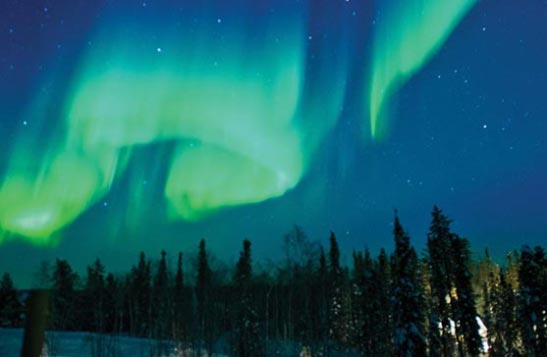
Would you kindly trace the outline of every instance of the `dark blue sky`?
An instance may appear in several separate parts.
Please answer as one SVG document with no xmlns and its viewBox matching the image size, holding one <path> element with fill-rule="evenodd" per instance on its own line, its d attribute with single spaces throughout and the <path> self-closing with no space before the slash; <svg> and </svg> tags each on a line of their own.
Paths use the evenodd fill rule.
<svg viewBox="0 0 547 357">
<path fill-rule="evenodd" d="M 99 255 L 111 270 L 127 269 L 136 259 L 139 251 L 158 252 L 164 248 L 174 255 L 177 250 L 195 251 L 199 238 L 206 237 L 213 252 L 226 260 L 235 257 L 242 239 L 250 238 L 258 258 L 281 257 L 282 236 L 294 224 L 301 225 L 311 238 L 326 243 L 330 229 L 336 232 L 346 256 L 352 249 L 392 247 L 391 227 L 395 207 L 418 250 L 424 247 L 432 205 L 437 204 L 454 220 L 453 229 L 470 240 L 475 253 L 488 246 L 496 257 L 523 244 L 545 244 L 547 240 L 547 81 L 547 1 L 480 0 L 462 20 L 436 54 L 389 99 L 390 121 L 388 134 L 376 142 L 363 134 L 368 118 L 365 108 L 376 18 L 383 15 L 380 7 L 354 0 L 311 2 L 309 9 L 300 2 L 270 3 L 280 17 L 298 7 L 307 9 L 307 31 L 323 38 L 322 43 L 307 45 L 308 82 L 327 69 L 315 64 L 320 57 L 335 65 L 339 56 L 347 56 L 345 88 L 341 110 L 309 159 L 309 168 L 295 188 L 281 196 L 259 203 L 227 208 L 196 222 L 166 222 L 161 183 L 165 178 L 164 153 L 172 149 L 156 144 L 137 148 L 125 171 L 108 193 L 59 233 L 60 241 L 55 247 L 38 247 L 16 238 L 0 244 L 0 271 L 10 271 L 21 284 L 28 284 L 40 260 L 64 257 L 80 269 Z M 113 10 L 110 2 L 66 1 L 5 1 L 0 4 L 0 95 L 0 177 L 4 177 L 27 111 L 42 90 L 54 93 L 52 101 L 60 103 L 70 90 L 70 83 L 83 56 L 94 46 L 92 34 L 102 25 L 137 15 L 146 19 L 149 10 L 154 23 L 161 22 L 160 14 L 171 6 L 163 3 L 162 10 L 154 12 L 157 1 L 138 2 L 124 1 Z M 217 10 L 222 18 L 241 17 L 248 2 L 239 1 L 237 6 L 204 5 L 208 14 Z M 136 196 L 130 178 L 144 172 L 152 184 Z M 136 202 L 147 207 L 138 222 L 121 219 Z M 52 115 L 43 124 L 43 130 L 57 130 L 60 121 Z M 334 93 L 326 87 L 313 93 L 328 98 Z M 133 41 L 151 41 L 135 32 Z M 200 8 L 191 15 L 199 20 Z M 263 29 L 257 16 L 257 27 Z"/>
</svg>

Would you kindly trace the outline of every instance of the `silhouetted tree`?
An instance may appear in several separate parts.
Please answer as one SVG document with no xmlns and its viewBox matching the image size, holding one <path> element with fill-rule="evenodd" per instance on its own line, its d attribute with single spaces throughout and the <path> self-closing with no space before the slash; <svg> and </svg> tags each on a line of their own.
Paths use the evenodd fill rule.
<svg viewBox="0 0 547 357">
<path fill-rule="evenodd" d="M 98 332 L 105 332 L 105 323 L 104 319 L 105 315 L 105 296 L 104 267 L 100 260 L 96 258 L 96 261 L 91 265 L 87 267 L 87 275 L 83 295 L 83 306 L 81 309 L 85 314 L 83 321 L 86 323 L 85 329 Z"/>
<path fill-rule="evenodd" d="M 392 276 L 390 264 L 385 250 L 382 248 L 378 257 L 376 280 L 376 299 L 377 303 L 376 314 L 377 318 L 375 332 L 375 338 L 376 342 L 375 355 L 380 356 L 387 356 L 393 354 L 393 313 L 391 307 L 391 286 Z"/>
<path fill-rule="evenodd" d="M 453 261 L 455 298 L 454 305 L 455 314 L 454 318 L 457 328 L 458 338 L 459 342 L 458 345 L 461 355 L 465 354 L 475 356 L 480 354 L 482 341 L 479 332 L 479 326 L 477 322 L 477 311 L 475 305 L 475 298 L 471 283 L 471 274 L 469 270 L 470 262 L 470 254 L 467 240 L 452 233 L 451 239 Z"/>
<path fill-rule="evenodd" d="M 128 298 L 130 323 L 130 330 L 133 335 L 142 336 L 150 336 L 151 331 L 150 326 L 151 285 L 151 270 L 150 263 L 146 259 L 144 252 L 140 252 L 138 265 L 133 267 L 131 271 L 129 285 L 130 283 L 130 290 Z"/>
<path fill-rule="evenodd" d="M 119 298 L 120 293 L 118 283 L 112 273 L 109 273 L 105 279 L 104 298 L 104 331 L 110 333 L 119 332 L 120 327 L 120 315 L 122 312 L 122 305 Z"/>
<path fill-rule="evenodd" d="M 73 330 L 77 326 L 78 320 L 78 308 L 76 305 L 76 296 L 75 287 L 77 280 L 77 274 L 73 272 L 72 268 L 66 260 L 57 259 L 54 268 L 52 277 L 53 283 L 52 314 L 52 319 L 51 319 L 53 328 L 57 330 Z"/>
<path fill-rule="evenodd" d="M 414 249 L 410 246 L 410 239 L 400 223 L 398 216 L 396 214 L 394 224 L 395 251 L 393 255 L 392 270 L 393 283 L 392 292 L 393 300 L 392 304 L 393 308 L 394 344 L 395 352 L 400 356 L 421 356 L 425 355 L 426 349 L 426 343 L 424 327 L 423 298 L 420 284 L 418 259 Z"/>
<path fill-rule="evenodd" d="M 330 333 L 331 337 L 341 345 L 347 344 L 350 340 L 350 325 L 351 318 L 349 308 L 349 296 L 351 292 L 349 288 L 346 284 L 345 274 L 340 264 L 340 253 L 337 240 L 335 234 L 331 232 L 329 240 L 330 244 L 329 255 L 329 275 L 330 279 L 329 316 Z"/>
<path fill-rule="evenodd" d="M 177 263 L 177 269 L 175 279 L 175 283 L 173 291 L 173 334 L 175 339 L 180 342 L 185 342 L 188 337 L 188 332 L 189 334 L 192 306 L 192 300 L 187 291 L 184 280 L 183 261 L 183 254 L 179 251 Z"/>
<path fill-rule="evenodd" d="M 546 331 L 547 325 L 547 262 L 543 249 L 538 246 L 533 250 L 526 246 L 523 246 L 521 253 L 519 275 L 519 281 L 520 285 L 518 318 L 521 325 L 522 340 L 526 355 L 543 356 L 547 356 L 547 335 Z"/>
<path fill-rule="evenodd" d="M 497 357 L 508 356 L 519 356 L 518 345 L 518 326 L 516 318 L 516 310 L 517 304 L 516 297 L 511 286 L 507 283 L 504 270 L 500 270 L 499 275 L 494 274 L 494 272 L 490 272 L 489 282 L 484 281 L 484 300 L 485 306 L 484 321 L 488 329 L 488 334 L 489 356 Z"/>
<path fill-rule="evenodd" d="M 319 317 L 318 336 L 318 341 L 322 352 L 326 354 L 328 351 L 329 325 L 329 276 L 326 258 L 323 247 L 321 247 L 320 252 L 319 265 L 317 273 L 317 313 Z"/>
<path fill-rule="evenodd" d="M 153 329 L 153 337 L 157 340 L 155 352 L 159 355 L 165 355 L 169 353 L 167 349 L 169 347 L 161 341 L 169 337 L 168 333 L 171 319 L 171 298 L 169 292 L 168 273 L 166 259 L 166 252 L 162 250 L 157 272 L 154 278 L 152 293 L 151 318 Z"/>
<path fill-rule="evenodd" d="M 211 315 L 210 317 L 211 301 L 211 281 L 212 273 L 209 266 L 208 257 L 206 249 L 205 241 L 203 238 L 199 244 L 196 285 L 195 289 L 197 304 L 197 339 L 199 348 L 205 347 L 210 350 L 212 342 Z"/>
<path fill-rule="evenodd" d="M 262 348 L 258 327 L 257 314 L 252 293 L 252 277 L 251 246 L 250 241 L 246 240 L 243 243 L 243 248 L 236 266 L 235 274 L 233 279 L 235 292 L 237 298 L 236 303 L 236 324 L 234 334 L 234 351 L 237 356 L 262 356 L 264 352 Z"/>
<path fill-rule="evenodd" d="M 431 294 L 431 301 L 430 313 L 435 319 L 429 319 L 429 348 L 432 355 L 452 356 L 455 351 L 455 337 L 452 333 L 453 315 L 451 303 L 452 295 L 453 266 L 451 242 L 450 221 L 436 205 L 432 212 L 432 219 L 427 241 L 428 253 L 429 271 L 431 278 L 430 284 Z M 433 349 L 438 345 L 435 341 L 439 341 L 440 352 Z M 440 328 L 435 327 L 440 323 Z"/>
<path fill-rule="evenodd" d="M 22 306 L 19 300 L 18 294 L 9 273 L 4 273 L 0 282 L 0 327 L 19 327 L 22 321 L 21 320 Z"/>
</svg>

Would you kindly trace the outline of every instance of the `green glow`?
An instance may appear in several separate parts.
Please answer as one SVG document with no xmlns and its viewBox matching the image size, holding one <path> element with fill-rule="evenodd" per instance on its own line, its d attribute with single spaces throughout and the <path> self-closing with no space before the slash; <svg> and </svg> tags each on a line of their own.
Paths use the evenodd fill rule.
<svg viewBox="0 0 547 357">
<path fill-rule="evenodd" d="M 36 239 L 36 243 L 47 242 L 43 238 L 48 237 L 55 231 L 76 218 L 93 198 L 99 184 L 99 173 L 93 163 L 71 153 L 59 153 L 59 155 L 52 159 L 49 167 L 36 175 L 21 171 L 13 172 L 4 182 L 0 188 L 1 216 L 0 216 L 3 229 Z"/>
<path fill-rule="evenodd" d="M 93 47 L 83 58 L 64 103 L 61 140 L 49 140 L 47 155 L 39 155 L 26 147 L 27 141 L 22 137 L 11 159 L 11 163 L 0 187 L 0 226 L 8 233 L 26 237 L 34 244 L 50 244 L 52 235 L 73 221 L 108 192 L 113 181 L 122 174 L 134 146 L 164 141 L 180 141 L 172 157 L 164 158 L 169 163 L 165 195 L 173 217 L 194 220 L 223 207 L 257 202 L 281 195 L 296 185 L 304 173 L 312 147 L 304 143 L 298 121 L 302 87 L 304 53 L 302 19 L 289 26 L 284 18 L 283 27 L 267 33 L 263 39 L 250 47 L 236 29 L 223 38 L 222 46 L 215 40 L 206 41 L 202 36 L 213 36 L 208 32 L 182 41 L 174 34 L 166 33 L 163 41 L 171 45 L 161 49 L 144 47 L 127 34 L 127 24 L 118 25 L 124 30 L 98 33 Z M 39 108 L 29 114 L 35 120 L 49 121 Z M 138 24 L 132 30 L 139 32 L 142 26 Z"/>
<path fill-rule="evenodd" d="M 436 53 L 463 17 L 472 7 L 477 0 L 449 0 L 445 1 L 433 0 L 405 0 L 388 9 L 383 14 L 377 29 L 373 48 L 372 75 L 369 97 L 370 130 L 373 138 L 377 138 L 382 133 L 382 110 L 388 97 L 402 85 Z"/>
</svg>

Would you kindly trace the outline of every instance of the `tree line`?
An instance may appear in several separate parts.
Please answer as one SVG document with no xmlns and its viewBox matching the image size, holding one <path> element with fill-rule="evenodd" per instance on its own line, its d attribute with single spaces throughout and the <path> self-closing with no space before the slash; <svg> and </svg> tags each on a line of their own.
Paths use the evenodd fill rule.
<svg viewBox="0 0 547 357">
<path fill-rule="evenodd" d="M 393 226 L 395 249 L 390 255 L 383 248 L 376 257 L 367 250 L 353 252 L 351 266 L 342 265 L 336 235 L 331 231 L 327 250 L 308 237 L 297 225 L 284 237 L 284 257 L 281 262 L 260 267 L 252 261 L 251 242 L 244 239 L 237 263 L 233 268 L 215 261 L 207 250 L 205 240 L 201 240 L 192 271 L 184 271 L 184 255 L 178 252 L 175 270 L 170 269 L 164 250 L 157 261 L 149 260 L 143 251 L 129 273 L 115 275 L 107 272 L 99 259 L 89 266 L 84 277 L 80 279 L 66 260 L 58 259 L 49 270 L 45 265 L 42 270 L 51 290 L 49 325 L 51 330 L 82 331 L 143 337 L 158 341 L 156 352 L 160 355 L 171 345 L 160 341 L 174 342 L 181 349 L 222 353 L 240 356 L 260 356 L 273 354 L 311 356 L 359 355 L 374 356 L 547 356 L 547 260 L 543 247 L 524 247 L 518 252 L 510 252 L 502 265 L 494 263 L 487 251 L 478 259 L 472 259 L 468 240 L 451 231 L 449 218 L 438 208 L 434 206 L 425 250 L 421 255 L 416 252 L 396 213 Z M 9 275 L 5 273 L 0 284 L 0 326 L 21 327 L 23 305 Z"/>
</svg>

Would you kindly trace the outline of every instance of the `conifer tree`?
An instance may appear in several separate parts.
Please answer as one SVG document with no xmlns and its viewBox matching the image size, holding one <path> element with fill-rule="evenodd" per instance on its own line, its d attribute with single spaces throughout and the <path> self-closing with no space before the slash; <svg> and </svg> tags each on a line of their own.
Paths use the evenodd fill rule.
<svg viewBox="0 0 547 357">
<path fill-rule="evenodd" d="M 105 327 L 104 324 L 104 307 L 105 309 L 104 300 L 105 296 L 104 267 L 100 260 L 96 259 L 94 263 L 87 268 L 87 276 L 84 291 L 84 310 L 87 323 L 86 329 L 97 332 L 104 332 Z"/>
<path fill-rule="evenodd" d="M 414 250 L 411 246 L 409 237 L 400 223 L 396 214 L 394 224 L 395 251 L 393 257 L 392 269 L 393 281 L 393 300 L 394 348 L 398 356 L 425 356 L 426 346 L 424 327 L 423 300 L 418 273 L 419 268 L 417 256 Z"/>
<path fill-rule="evenodd" d="M 484 281 L 484 300 L 486 305 L 484 319 L 486 325 L 488 329 L 488 334 L 489 356 L 518 356 L 517 334 L 518 328 L 516 318 L 516 298 L 512 289 L 505 279 L 506 274 L 504 270 L 500 270 L 499 275 L 495 275 L 494 272 L 490 272 L 489 282 Z M 485 288 L 490 285 L 489 289 Z"/>
<path fill-rule="evenodd" d="M 319 265 L 317 273 L 318 289 L 319 299 L 318 297 L 319 330 L 319 340 L 321 347 L 322 353 L 327 354 L 328 352 L 329 324 L 329 275 L 326 257 L 323 247 L 321 247 L 320 252 Z"/>
<path fill-rule="evenodd" d="M 243 245 L 243 249 L 237 264 L 234 279 L 234 286 L 237 298 L 236 307 L 236 322 L 234 344 L 234 350 L 236 355 L 245 357 L 260 356 L 264 353 L 262 349 L 258 328 L 257 315 L 254 305 L 252 287 L 252 277 L 251 244 L 249 240 L 244 240 Z"/>
<path fill-rule="evenodd" d="M 19 327 L 21 323 L 22 306 L 19 300 L 18 294 L 14 286 L 13 282 L 9 273 L 4 273 L 0 282 L 0 327 Z"/>
<path fill-rule="evenodd" d="M 430 316 L 435 319 L 430 318 L 429 329 L 429 344 L 430 354 L 434 355 L 451 356 L 455 354 L 455 342 L 451 326 L 452 314 L 451 298 L 453 274 L 453 268 L 451 242 L 450 221 L 436 205 L 432 212 L 432 219 L 427 241 L 429 265 L 429 270 L 431 277 L 430 287 L 431 289 L 431 301 Z M 440 351 L 435 350 L 436 345 L 440 347 Z M 441 328 L 436 328 L 439 323 Z M 437 345 L 436 341 L 440 341 Z"/>
<path fill-rule="evenodd" d="M 518 304 L 516 295 L 511 285 L 507 280 L 507 271 L 505 270 L 500 272 L 499 299 L 500 303 L 498 307 L 497 315 L 502 323 L 496 328 L 499 330 L 505 345 L 503 352 L 505 356 L 519 356 L 520 354 L 518 343 L 519 341 L 518 330 L 518 323 L 516 313 Z"/>
<path fill-rule="evenodd" d="M 161 340 L 168 338 L 168 328 L 169 330 L 171 316 L 170 315 L 170 301 L 168 281 L 168 275 L 166 259 L 166 252 L 162 250 L 157 272 L 154 278 L 152 294 L 151 317 L 152 326 L 154 327 L 153 336 L 158 342 L 156 352 L 160 355 L 168 354 L 167 347 Z"/>
<path fill-rule="evenodd" d="M 379 304 L 378 297 L 378 284 L 377 273 L 375 267 L 375 263 L 370 255 L 370 251 L 366 248 L 363 260 L 363 267 L 364 271 L 363 276 L 363 282 L 361 283 L 363 294 L 360 303 L 363 308 L 363 320 L 361 340 L 362 338 L 361 347 L 362 353 L 367 356 L 377 355 L 378 335 L 377 325 L 379 320 L 378 313 Z"/>
<path fill-rule="evenodd" d="M 329 316 L 330 334 L 332 338 L 342 345 L 348 343 L 350 339 L 349 332 L 349 325 L 351 318 L 348 310 L 349 306 L 349 287 L 346 286 L 344 272 L 340 264 L 340 252 L 335 234 L 331 232 L 329 240 L 330 244 L 329 255 L 329 273 L 330 281 Z"/>
<path fill-rule="evenodd" d="M 357 347 L 360 351 L 364 351 L 366 347 L 366 341 L 368 340 L 365 328 L 366 318 L 364 310 L 366 306 L 365 295 L 366 284 L 365 283 L 365 271 L 363 253 L 354 251 L 353 256 L 352 292 L 352 324 L 353 328 L 351 341 L 353 346 Z"/>
<path fill-rule="evenodd" d="M 146 260 L 144 252 L 140 252 L 138 265 L 133 267 L 130 276 L 130 290 L 129 301 L 130 307 L 131 333 L 138 336 L 145 336 L 150 337 L 151 330 L 150 325 L 151 290 L 151 271 L 150 262 Z"/>
<path fill-rule="evenodd" d="M 547 268 L 547 262 L 544 251 L 541 247 L 535 247 L 533 250 L 526 246 L 524 246 L 521 253 L 519 275 L 520 292 L 519 301 L 519 320 L 521 324 L 521 329 L 523 346 L 525 350 L 525 354 L 539 356 L 543 356 L 547 355 L 547 335 L 546 331 L 547 321 L 547 286 L 546 282 Z"/>
<path fill-rule="evenodd" d="M 191 311 L 191 299 L 185 292 L 183 265 L 183 256 L 182 252 L 179 252 L 177 262 L 177 268 L 173 293 L 173 332 L 174 336 L 177 341 L 185 341 L 188 331 L 187 327 L 188 325 L 187 321 L 190 319 L 190 315 L 185 312 Z"/>
<path fill-rule="evenodd" d="M 197 274 L 195 290 L 197 303 L 197 340 L 200 349 L 204 347 L 210 350 L 212 341 L 211 335 L 212 331 L 211 324 L 210 308 L 211 298 L 211 279 L 212 273 L 209 264 L 205 241 L 203 238 L 199 243 Z"/>
<path fill-rule="evenodd" d="M 377 304 L 377 312 L 378 320 L 376 324 L 376 342 L 377 346 L 376 353 L 377 356 L 388 356 L 393 354 L 393 348 L 392 344 L 393 336 L 392 332 L 393 328 L 392 314 L 390 301 L 391 299 L 391 273 L 389 261 L 385 250 L 382 248 L 378 257 L 377 272 L 377 288 L 375 292 Z"/>
<path fill-rule="evenodd" d="M 78 278 L 67 261 L 58 258 L 56 261 L 52 278 L 53 282 L 52 316 L 53 328 L 57 330 L 72 330 L 76 327 L 77 319 L 76 297 L 75 286 Z"/>
<path fill-rule="evenodd" d="M 112 273 L 109 273 L 105 279 L 104 300 L 104 321 L 105 326 L 104 331 L 110 333 L 115 333 L 119 331 L 120 326 L 119 316 L 122 310 L 121 305 L 118 298 L 120 293 L 118 283 Z"/>
<path fill-rule="evenodd" d="M 454 318 L 457 328 L 459 342 L 458 346 L 462 355 L 466 354 L 475 356 L 480 354 L 481 349 L 481 338 L 479 334 L 479 327 L 476 319 L 477 315 L 475 304 L 475 297 L 473 293 L 471 282 L 471 275 L 469 270 L 470 260 L 470 254 L 467 240 L 456 235 L 452 234 L 451 238 L 454 276 L 454 288 L 456 293 L 456 297 L 454 303 L 456 312 Z"/>
</svg>

